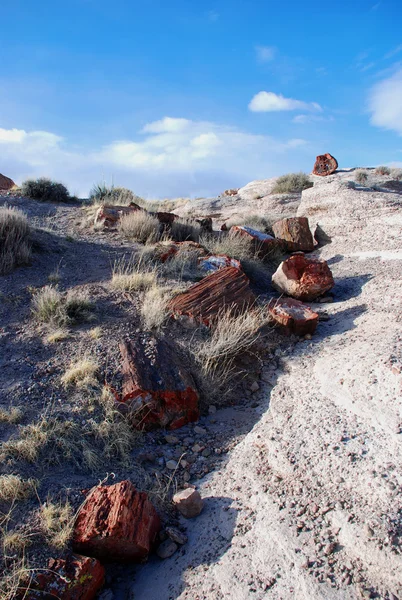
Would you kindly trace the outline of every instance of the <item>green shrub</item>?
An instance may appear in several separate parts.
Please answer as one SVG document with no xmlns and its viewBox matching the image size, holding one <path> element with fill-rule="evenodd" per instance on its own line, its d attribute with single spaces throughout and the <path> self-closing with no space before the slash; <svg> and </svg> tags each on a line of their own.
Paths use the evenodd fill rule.
<svg viewBox="0 0 402 600">
<path fill-rule="evenodd" d="M 368 179 L 368 175 L 367 171 L 360 169 L 356 171 L 355 176 L 356 181 L 360 184 L 362 185 L 366 184 Z"/>
<path fill-rule="evenodd" d="M 66 187 L 62 184 L 51 180 L 47 178 L 39 178 L 35 180 L 32 179 L 24 181 L 22 185 L 22 194 L 27 197 L 37 200 L 47 202 L 67 202 L 71 200 L 70 195 Z"/>
<path fill-rule="evenodd" d="M 10 272 L 15 266 L 28 263 L 31 255 L 30 228 L 28 221 L 24 213 L 14 208 L 2 207 L 0 210 L 0 274 L 4 274 Z"/>
<path fill-rule="evenodd" d="M 379 175 L 389 175 L 391 174 L 391 170 L 389 167 L 382 165 L 383 166 L 379 166 L 375 169 L 375 173 Z"/>
<path fill-rule="evenodd" d="M 310 180 L 309 176 L 306 173 L 301 172 L 297 173 L 290 173 L 282 176 L 278 178 L 273 188 L 271 193 L 274 194 L 293 193 L 302 191 L 313 186 L 313 184 Z"/>
</svg>

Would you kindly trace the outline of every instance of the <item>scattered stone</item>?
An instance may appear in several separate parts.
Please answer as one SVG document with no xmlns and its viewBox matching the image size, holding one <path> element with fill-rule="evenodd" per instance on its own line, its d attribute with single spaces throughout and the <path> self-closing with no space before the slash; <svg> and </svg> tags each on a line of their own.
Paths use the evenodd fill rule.
<svg viewBox="0 0 402 600">
<path fill-rule="evenodd" d="M 329 542 L 324 548 L 324 554 L 327 556 L 331 555 L 335 550 L 337 545 L 335 542 Z"/>
<path fill-rule="evenodd" d="M 165 441 L 169 444 L 174 445 L 179 443 L 180 442 L 179 438 L 173 435 L 166 435 L 165 437 Z"/>
<path fill-rule="evenodd" d="M 236 268 L 241 269 L 241 264 L 239 260 L 230 257 L 226 255 L 210 255 L 208 256 L 200 257 L 198 260 L 198 264 L 201 270 L 209 273 L 213 273 L 225 267 L 231 266 Z"/>
<path fill-rule="evenodd" d="M 177 543 L 177 544 L 182 545 L 186 544 L 188 540 L 187 536 L 183 533 L 177 528 L 175 527 L 166 527 L 166 532 L 170 539 Z"/>
<path fill-rule="evenodd" d="M 208 411 L 211 415 L 215 414 L 217 410 L 215 406 L 213 405 L 209 405 Z"/>
<path fill-rule="evenodd" d="M 270 235 L 251 228 L 247 226 L 233 226 L 230 233 L 236 235 L 247 238 L 251 243 L 254 253 L 262 259 L 269 256 L 275 248 L 286 250 L 287 248 L 287 243 Z"/>
<path fill-rule="evenodd" d="M 170 539 L 168 539 L 165 541 L 161 543 L 157 550 L 157 554 L 161 559 L 165 559 L 169 558 L 175 553 L 178 548 L 178 546 L 175 542 Z"/>
<path fill-rule="evenodd" d="M 176 469 L 178 465 L 177 465 L 176 461 L 172 460 L 170 460 L 166 462 L 166 468 L 168 468 L 170 470 L 174 470 Z"/>
<path fill-rule="evenodd" d="M 106 558 L 110 561 L 140 561 L 147 557 L 154 543 L 160 528 L 160 520 L 146 493 L 138 492 L 130 481 L 126 480 L 110 486 L 98 486 L 90 492 L 76 519 L 73 537 L 73 549 L 82 554 L 99 558 Z"/>
<path fill-rule="evenodd" d="M 277 270 L 272 277 L 272 282 L 275 288 L 281 292 L 300 300 L 307 301 L 311 301 L 317 298 L 334 286 L 334 282 L 332 274 L 326 262 L 316 259 L 310 258 L 306 258 L 303 253 L 296 253 L 280 264 Z"/>
<path fill-rule="evenodd" d="M 202 435 L 207 433 L 207 430 L 204 428 L 199 426 L 195 426 L 194 428 L 194 432 L 197 434 Z"/>
<path fill-rule="evenodd" d="M 173 503 L 177 508 L 182 515 L 186 518 L 192 518 L 198 516 L 201 512 L 203 508 L 203 501 L 198 491 L 192 488 L 188 488 L 177 493 L 173 497 Z"/>
<path fill-rule="evenodd" d="M 250 391 L 254 393 L 260 389 L 260 387 L 257 381 L 254 381 L 250 386 Z"/>
<path fill-rule="evenodd" d="M 192 447 L 192 451 L 195 453 L 198 453 L 202 451 L 204 447 L 198 444 L 196 444 Z"/>
</svg>

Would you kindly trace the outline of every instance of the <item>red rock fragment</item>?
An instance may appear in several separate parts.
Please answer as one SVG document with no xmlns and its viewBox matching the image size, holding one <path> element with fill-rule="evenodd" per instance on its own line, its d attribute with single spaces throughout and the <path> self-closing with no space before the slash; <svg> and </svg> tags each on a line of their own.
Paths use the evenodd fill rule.
<svg viewBox="0 0 402 600">
<path fill-rule="evenodd" d="M 235 189 L 229 189 L 224 191 L 222 195 L 225 196 L 234 196 L 238 194 L 239 189 L 237 188 Z"/>
<path fill-rule="evenodd" d="M 16 186 L 16 185 L 13 180 L 5 176 L 0 173 L 0 190 L 9 190 Z"/>
<path fill-rule="evenodd" d="M 201 512 L 203 508 L 203 501 L 199 492 L 192 488 L 188 488 L 175 494 L 172 499 L 173 503 L 182 515 L 186 518 L 192 518 L 198 516 Z"/>
<path fill-rule="evenodd" d="M 139 211 L 143 211 L 145 209 L 134 203 L 129 204 L 131 205 L 125 206 L 117 206 L 101 205 L 97 211 L 95 217 L 95 224 L 99 223 L 103 223 L 107 226 L 111 226 L 116 225 L 120 218 L 124 215 Z"/>
<path fill-rule="evenodd" d="M 105 570 L 101 563 L 94 558 L 77 556 L 70 557 L 66 560 L 58 559 L 50 559 L 48 566 L 48 570 L 39 572 L 33 572 L 29 587 L 25 590 L 22 584 L 18 595 L 18 599 L 40 600 L 56 598 L 59 600 L 93 600 L 104 584 Z"/>
<path fill-rule="evenodd" d="M 271 300 L 268 306 L 269 314 L 276 323 L 281 326 L 290 334 L 292 333 L 298 335 L 303 336 L 307 334 L 314 334 L 318 323 L 319 315 L 300 301 L 292 298 L 280 298 Z"/>
<path fill-rule="evenodd" d="M 138 429 L 151 429 L 157 427 L 176 429 L 199 419 L 198 396 L 193 379 L 182 363 L 172 346 L 162 339 L 157 339 L 150 336 L 140 335 L 129 342 L 125 341 L 119 345 L 122 358 L 123 392 L 121 401 L 130 407 L 133 423 Z"/>
<path fill-rule="evenodd" d="M 127 480 L 110 486 L 97 486 L 88 496 L 76 519 L 73 537 L 73 549 L 82 554 L 111 561 L 123 562 L 130 561 L 138 562 L 146 559 L 155 542 L 156 537 L 161 527 L 160 520 L 146 493 L 137 491 L 133 484 Z"/>
<path fill-rule="evenodd" d="M 206 277 L 201 281 L 192 286 L 185 292 L 174 297 L 170 303 L 170 309 L 174 317 L 186 315 L 196 322 L 208 325 L 216 318 L 222 310 L 231 309 L 239 313 L 245 310 L 255 302 L 255 297 L 250 289 L 248 277 L 239 269 L 229 265 Z"/>
<path fill-rule="evenodd" d="M 162 243 L 156 246 L 156 255 L 159 260 L 164 263 L 165 262 L 174 256 L 186 253 L 191 253 L 198 254 L 200 257 L 206 253 L 206 249 L 201 244 L 191 241 L 180 242 Z"/>
<path fill-rule="evenodd" d="M 333 156 L 328 153 L 317 156 L 315 164 L 313 170 L 313 174 L 320 176 L 326 176 L 330 175 L 334 173 L 338 167 L 338 162 Z"/>
<path fill-rule="evenodd" d="M 305 217 L 295 217 L 291 218 L 285 218 L 275 223 L 272 227 L 275 237 L 285 241 L 289 243 L 288 250 L 297 251 L 309 252 L 314 250 L 314 241 L 309 226 L 308 219 Z"/>
<path fill-rule="evenodd" d="M 316 259 L 310 258 L 306 258 L 304 254 L 300 252 L 295 254 L 280 264 L 277 270 L 272 277 L 272 282 L 275 288 L 281 292 L 300 300 L 311 301 L 322 295 L 334 286 L 334 282 L 332 274 L 326 262 Z"/>
</svg>

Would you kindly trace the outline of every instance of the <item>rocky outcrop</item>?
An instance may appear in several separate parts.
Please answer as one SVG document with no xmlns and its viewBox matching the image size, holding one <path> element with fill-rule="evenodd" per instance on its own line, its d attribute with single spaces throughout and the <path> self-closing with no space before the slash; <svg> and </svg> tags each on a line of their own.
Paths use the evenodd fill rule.
<svg viewBox="0 0 402 600">
<path fill-rule="evenodd" d="M 197 421 L 199 417 L 198 396 L 193 379 L 184 366 L 173 347 L 164 340 L 144 335 L 139 335 L 132 340 L 123 342 L 119 345 L 122 358 L 122 370 L 123 384 L 122 401 L 125 405 L 130 407 L 130 414 L 134 425 L 139 429 L 152 429 L 158 427 L 173 429 L 179 428 L 190 422 Z"/>
<path fill-rule="evenodd" d="M 302 253 L 296 253 L 280 264 L 277 270 L 272 277 L 272 282 L 275 288 L 279 291 L 300 300 L 310 301 L 314 300 L 328 291 L 334 286 L 334 282 L 332 274 L 326 262 L 316 259 L 308 258 Z"/>
<path fill-rule="evenodd" d="M 268 307 L 269 313 L 273 321 L 284 329 L 288 333 L 302 336 L 308 334 L 313 334 L 316 330 L 319 318 L 318 313 L 314 312 L 305 304 L 298 300 L 290 298 L 271 299 Z"/>
<path fill-rule="evenodd" d="M 293 217 L 281 220 L 275 223 L 272 227 L 275 237 L 286 241 L 290 244 L 294 251 L 310 252 L 314 250 L 314 241 L 309 227 L 309 223 L 307 217 Z"/>
<path fill-rule="evenodd" d="M 62 600 L 94 600 L 99 590 L 103 587 L 105 576 L 105 569 L 99 561 L 93 558 L 83 557 L 75 556 L 77 557 L 71 557 L 66 560 L 60 559 L 50 559 L 48 566 L 48 570 L 34 572 L 29 589 L 24 589 L 23 584 L 20 584 L 21 589 L 17 595 L 18 600 L 28 599 L 33 600 L 43 600 L 43 598 Z"/>
<path fill-rule="evenodd" d="M 0 190 L 5 191 L 7 191 L 15 187 L 16 187 L 16 185 L 13 180 L 5 176 L 0 173 Z"/>
<path fill-rule="evenodd" d="M 185 316 L 196 322 L 208 325 L 216 318 L 222 310 L 230 309 L 239 313 L 245 310 L 255 302 L 255 297 L 250 288 L 247 276 L 239 268 L 228 266 L 206 277 L 201 281 L 191 287 L 185 292 L 174 297 L 170 304 L 170 309 L 174 317 Z"/>
<path fill-rule="evenodd" d="M 73 537 L 73 546 L 74 550 L 84 555 L 104 559 L 108 561 L 142 561 L 147 557 L 154 543 L 161 526 L 159 517 L 155 509 L 145 493 L 137 491 L 131 482 L 126 480 L 110 486 L 98 486 L 90 492 L 76 519 Z"/>
</svg>

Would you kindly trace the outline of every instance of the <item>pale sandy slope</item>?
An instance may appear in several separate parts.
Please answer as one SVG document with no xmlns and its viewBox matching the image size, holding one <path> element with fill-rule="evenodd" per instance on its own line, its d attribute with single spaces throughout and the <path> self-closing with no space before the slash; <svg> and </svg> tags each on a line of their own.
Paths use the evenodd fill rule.
<svg viewBox="0 0 402 600">
<path fill-rule="evenodd" d="M 186 524 L 190 538 L 185 553 L 164 561 L 153 561 L 138 571 L 133 586 L 135 600 L 202 599 L 303 599 L 402 598 L 401 523 L 402 442 L 401 387 L 401 314 L 402 194 L 348 189 L 345 182 L 353 178 L 353 173 L 341 173 L 326 179 L 316 178 L 315 187 L 304 192 L 297 214 L 309 216 L 312 223 L 318 222 L 333 241 L 318 252 L 331 264 L 336 281 L 334 304 L 321 305 L 332 317 L 321 324 L 312 341 L 287 342 L 276 373 L 265 374 L 273 385 L 265 384 L 259 420 L 252 430 L 232 452 L 225 466 L 202 481 L 199 487 L 207 499 L 204 514 Z"/>
</svg>

